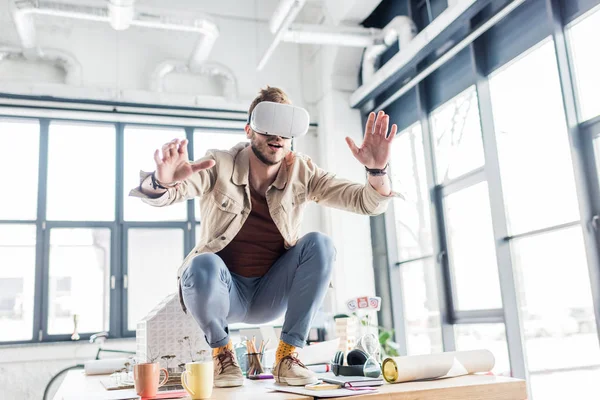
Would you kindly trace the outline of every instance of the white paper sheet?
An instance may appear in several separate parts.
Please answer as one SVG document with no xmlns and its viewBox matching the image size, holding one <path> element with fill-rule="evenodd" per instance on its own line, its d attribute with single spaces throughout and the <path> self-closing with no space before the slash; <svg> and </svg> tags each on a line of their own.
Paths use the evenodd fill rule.
<svg viewBox="0 0 600 400">
<path fill-rule="evenodd" d="M 136 394 L 135 390 L 131 389 L 132 390 L 117 390 L 111 391 L 90 393 L 88 392 L 76 394 L 70 394 L 63 397 L 63 400 L 80 400 L 84 399 L 89 400 L 128 400 L 132 399 L 141 400 L 141 397 Z"/>
<path fill-rule="evenodd" d="M 323 390 L 310 390 L 303 387 L 298 387 L 283 385 L 280 386 L 276 385 L 270 385 L 266 387 L 268 390 L 272 390 L 303 395 L 313 397 L 326 398 L 330 398 L 350 396 L 354 396 L 366 394 L 377 393 L 377 390 L 353 390 L 345 389 Z"/>
</svg>

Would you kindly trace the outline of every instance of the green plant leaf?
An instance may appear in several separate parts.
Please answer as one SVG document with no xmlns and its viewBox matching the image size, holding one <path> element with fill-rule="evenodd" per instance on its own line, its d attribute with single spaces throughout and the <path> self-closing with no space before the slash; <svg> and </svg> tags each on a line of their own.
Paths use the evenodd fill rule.
<svg viewBox="0 0 600 400">
<path fill-rule="evenodd" d="M 388 341 L 391 337 L 391 332 L 389 331 L 382 331 L 379 336 L 379 342 L 383 344 L 384 343 Z"/>
</svg>

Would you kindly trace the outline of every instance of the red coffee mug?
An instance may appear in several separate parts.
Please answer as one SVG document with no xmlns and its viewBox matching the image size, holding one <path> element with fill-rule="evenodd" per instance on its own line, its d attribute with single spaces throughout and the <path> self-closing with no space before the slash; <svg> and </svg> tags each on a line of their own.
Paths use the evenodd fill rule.
<svg viewBox="0 0 600 400">
<path fill-rule="evenodd" d="M 167 370 L 163 368 L 160 368 L 160 364 L 158 362 L 154 363 L 146 363 L 134 365 L 134 385 L 137 394 L 143 397 L 152 397 L 157 396 L 158 388 L 164 385 L 167 381 L 169 376 Z M 160 380 L 160 372 L 164 372 L 165 376 L 161 382 Z"/>
</svg>

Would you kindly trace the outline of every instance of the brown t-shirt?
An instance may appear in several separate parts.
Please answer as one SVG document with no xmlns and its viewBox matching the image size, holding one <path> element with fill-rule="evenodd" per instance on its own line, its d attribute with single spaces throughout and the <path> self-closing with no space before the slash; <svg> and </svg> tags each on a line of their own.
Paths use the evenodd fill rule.
<svg viewBox="0 0 600 400">
<path fill-rule="evenodd" d="M 285 252 L 284 239 L 271 217 L 266 199 L 253 189 L 250 184 L 252 207 L 251 212 L 241 229 L 232 241 L 223 249 L 216 254 L 221 257 L 231 272 L 246 277 L 260 277 L 264 275 L 281 255 Z"/>
</svg>

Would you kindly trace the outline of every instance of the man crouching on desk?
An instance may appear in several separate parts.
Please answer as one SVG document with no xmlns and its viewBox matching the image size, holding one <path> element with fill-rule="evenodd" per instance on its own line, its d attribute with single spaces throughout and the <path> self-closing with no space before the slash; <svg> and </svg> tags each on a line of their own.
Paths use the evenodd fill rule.
<svg viewBox="0 0 600 400">
<path fill-rule="evenodd" d="M 351 138 L 345 140 L 356 159 L 366 168 L 369 183 L 361 184 L 341 179 L 321 169 L 310 158 L 290 150 L 292 138 L 304 135 L 308 131 L 309 117 L 306 110 L 291 105 L 286 94 L 280 88 L 268 87 L 261 91 L 251 104 L 245 131 L 250 143 L 241 143 L 228 150 L 209 150 L 206 156 L 194 162 L 188 161 L 187 140 L 174 139 L 155 152 L 156 171 L 152 173 L 143 173 L 141 185 L 130 193 L 155 206 L 165 206 L 198 196 L 202 220 L 200 240 L 178 271 L 180 299 L 184 310 L 188 309 L 204 333 L 213 353 L 215 371 L 214 382 L 216 387 L 239 386 L 243 384 L 243 375 L 235 356 L 227 324 L 238 322 L 257 324 L 273 321 L 285 312 L 285 320 L 277 350 L 273 374 L 277 382 L 293 385 L 303 385 L 316 382 L 316 376 L 303 365 L 294 352 L 305 344 L 311 323 L 324 298 L 330 279 L 336 251 L 330 238 L 322 233 L 314 232 L 298 238 L 306 202 L 310 201 L 360 214 L 377 215 L 384 212 L 393 196 L 387 171 L 391 145 L 398 129 L 394 123 L 388 136 L 389 116 L 382 112 L 369 114 L 363 144 L 358 148 Z"/>
</svg>

